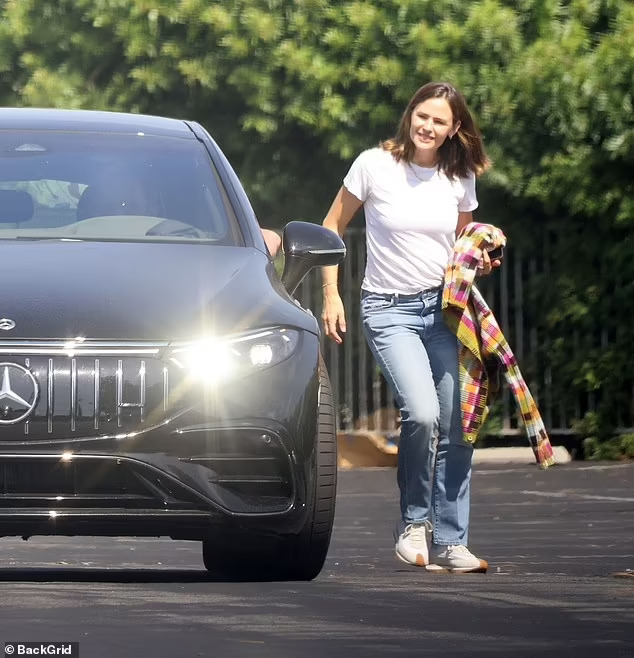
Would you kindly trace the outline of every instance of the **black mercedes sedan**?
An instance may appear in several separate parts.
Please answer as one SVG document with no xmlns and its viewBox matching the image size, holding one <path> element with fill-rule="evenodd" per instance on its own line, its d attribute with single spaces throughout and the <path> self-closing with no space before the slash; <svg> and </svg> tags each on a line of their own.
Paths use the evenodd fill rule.
<svg viewBox="0 0 634 658">
<path fill-rule="evenodd" d="M 204 566 L 222 576 L 312 579 L 320 572 L 327 553 L 334 516 L 336 481 L 336 437 L 331 389 L 321 353 L 319 323 L 292 297 L 295 289 L 311 268 L 339 263 L 346 253 L 340 237 L 316 224 L 290 221 L 283 230 L 284 272 L 278 275 L 243 186 L 213 138 L 198 123 L 167 118 L 107 112 L 6 108 L 0 112 L 0 536 L 66 535 L 113 536 L 164 536 L 202 542 Z"/>
</svg>

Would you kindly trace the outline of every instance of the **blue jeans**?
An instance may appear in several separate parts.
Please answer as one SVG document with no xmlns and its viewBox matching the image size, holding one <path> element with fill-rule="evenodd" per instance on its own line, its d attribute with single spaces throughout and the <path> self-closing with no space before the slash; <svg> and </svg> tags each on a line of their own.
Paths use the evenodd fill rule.
<svg viewBox="0 0 634 658">
<path fill-rule="evenodd" d="M 468 540 L 471 466 L 473 446 L 463 440 L 460 405 L 458 350 L 457 338 L 443 321 L 441 306 L 442 288 L 438 288 L 411 295 L 383 294 L 361 291 L 361 316 L 365 337 L 372 352 L 393 392 L 401 412 L 401 431 L 399 445 L 397 478 L 400 491 L 401 516 L 405 523 L 421 523 L 429 519 L 433 525 L 433 542 L 440 545 L 459 544 L 466 545 Z"/>
</svg>

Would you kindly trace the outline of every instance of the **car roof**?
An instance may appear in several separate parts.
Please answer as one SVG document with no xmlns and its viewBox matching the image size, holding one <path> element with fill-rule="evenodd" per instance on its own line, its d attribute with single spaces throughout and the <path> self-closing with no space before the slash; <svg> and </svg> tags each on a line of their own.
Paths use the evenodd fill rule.
<svg viewBox="0 0 634 658">
<path fill-rule="evenodd" d="M 150 135 L 168 136 L 195 139 L 193 132 L 184 120 L 149 115 L 106 111 L 57 109 L 47 108 L 0 108 L 0 130 L 58 130 L 84 132 L 144 133 Z"/>
</svg>

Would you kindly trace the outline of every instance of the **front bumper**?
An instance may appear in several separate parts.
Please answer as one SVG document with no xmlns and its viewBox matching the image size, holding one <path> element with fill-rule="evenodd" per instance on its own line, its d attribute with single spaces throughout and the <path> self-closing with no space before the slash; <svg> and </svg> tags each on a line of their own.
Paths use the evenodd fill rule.
<svg viewBox="0 0 634 658">
<path fill-rule="evenodd" d="M 202 539 L 216 528 L 247 529 L 263 533 L 284 534 L 297 532 L 305 522 L 307 493 L 312 481 L 319 383 L 317 374 L 318 342 L 308 337 L 297 354 L 275 367 L 244 380 L 228 384 L 168 422 L 145 431 L 117 435 L 69 437 L 29 435 L 20 440 L 0 440 L 0 535 L 124 535 L 147 536 L 165 535 L 186 539 Z"/>
</svg>

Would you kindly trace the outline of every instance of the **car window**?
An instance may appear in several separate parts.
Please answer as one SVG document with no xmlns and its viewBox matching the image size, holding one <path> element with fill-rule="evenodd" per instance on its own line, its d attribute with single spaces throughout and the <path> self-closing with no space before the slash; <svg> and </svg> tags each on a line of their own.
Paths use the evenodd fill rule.
<svg viewBox="0 0 634 658">
<path fill-rule="evenodd" d="M 0 239 L 67 239 L 158 242 L 173 241 L 207 242 L 228 245 L 243 244 L 238 223 L 216 170 L 203 144 L 194 139 L 136 134 L 47 131 L 0 131 Z"/>
</svg>

